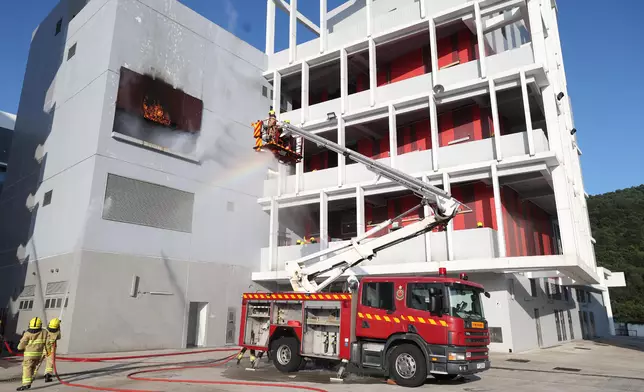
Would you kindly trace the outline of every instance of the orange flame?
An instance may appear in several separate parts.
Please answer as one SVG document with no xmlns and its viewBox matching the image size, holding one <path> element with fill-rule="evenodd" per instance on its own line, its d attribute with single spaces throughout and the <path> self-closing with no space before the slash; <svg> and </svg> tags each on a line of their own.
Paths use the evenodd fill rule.
<svg viewBox="0 0 644 392">
<path fill-rule="evenodd" d="M 148 97 L 146 96 L 143 103 L 143 116 L 147 119 L 158 123 L 167 126 L 171 124 L 170 115 L 164 110 L 163 106 L 156 101 L 150 103 Z"/>
</svg>

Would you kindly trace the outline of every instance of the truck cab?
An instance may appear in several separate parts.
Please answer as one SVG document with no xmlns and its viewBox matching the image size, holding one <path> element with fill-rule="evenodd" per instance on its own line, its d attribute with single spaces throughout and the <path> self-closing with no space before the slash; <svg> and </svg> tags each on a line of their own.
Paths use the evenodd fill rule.
<svg viewBox="0 0 644 392">
<path fill-rule="evenodd" d="M 357 367 L 382 369 L 400 384 L 416 385 L 430 374 L 439 379 L 452 379 L 459 375 L 471 374 L 487 370 L 490 366 L 488 354 L 489 334 L 480 296 L 486 294 L 482 286 L 468 281 L 465 274 L 458 279 L 443 277 L 365 277 L 360 281 L 356 311 L 355 339 L 352 344 L 351 361 Z"/>
</svg>

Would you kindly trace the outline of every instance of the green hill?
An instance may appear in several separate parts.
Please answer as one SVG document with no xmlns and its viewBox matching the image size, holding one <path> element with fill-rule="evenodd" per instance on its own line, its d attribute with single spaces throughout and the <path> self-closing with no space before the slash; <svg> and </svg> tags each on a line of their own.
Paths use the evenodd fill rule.
<svg viewBox="0 0 644 392">
<path fill-rule="evenodd" d="M 593 236 L 596 241 L 595 249 L 597 264 L 607 268 L 612 271 L 621 271 L 625 272 L 627 287 L 611 289 L 612 306 L 615 319 L 622 322 L 637 322 L 644 323 L 644 184 L 636 187 L 620 190 L 590 197 L 588 201 L 588 207 Z"/>
</svg>

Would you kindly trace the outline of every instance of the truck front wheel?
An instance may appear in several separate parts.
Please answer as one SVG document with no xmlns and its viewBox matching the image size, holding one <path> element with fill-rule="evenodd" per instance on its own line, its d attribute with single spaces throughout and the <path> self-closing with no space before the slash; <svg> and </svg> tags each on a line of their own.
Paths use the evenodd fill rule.
<svg viewBox="0 0 644 392">
<path fill-rule="evenodd" d="M 295 372 L 299 369 L 302 362 L 302 358 L 299 353 L 299 342 L 294 337 L 282 337 L 273 342 L 271 355 L 274 365 L 280 372 L 287 373 Z"/>
<path fill-rule="evenodd" d="M 417 387 L 423 385 L 427 377 L 427 365 L 423 354 L 419 348 L 412 344 L 403 344 L 393 348 L 390 352 L 388 359 L 389 367 L 389 373 L 397 385 L 405 387 Z"/>
</svg>

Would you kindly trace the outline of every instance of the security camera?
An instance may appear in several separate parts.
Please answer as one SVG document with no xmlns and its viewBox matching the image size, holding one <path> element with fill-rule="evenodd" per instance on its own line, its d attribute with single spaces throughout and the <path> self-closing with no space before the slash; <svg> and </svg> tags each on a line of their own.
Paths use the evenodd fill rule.
<svg viewBox="0 0 644 392">
<path fill-rule="evenodd" d="M 571 135 L 575 135 L 577 131 L 576 128 L 573 128 L 570 132 Z"/>
<path fill-rule="evenodd" d="M 558 101 L 560 101 L 564 98 L 565 94 L 563 92 L 559 92 L 556 97 Z"/>
</svg>

